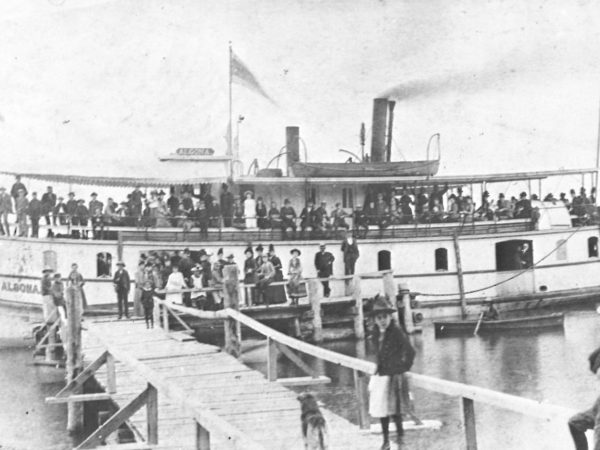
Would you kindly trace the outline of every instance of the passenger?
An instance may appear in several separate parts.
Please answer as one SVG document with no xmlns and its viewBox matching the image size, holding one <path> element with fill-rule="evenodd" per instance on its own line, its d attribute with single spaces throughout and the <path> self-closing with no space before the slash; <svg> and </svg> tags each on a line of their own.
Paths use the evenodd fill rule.
<svg viewBox="0 0 600 450">
<path fill-rule="evenodd" d="M 329 284 L 328 278 L 332 277 L 333 267 L 333 263 L 335 258 L 330 252 L 326 251 L 326 246 L 324 243 L 320 243 L 319 247 L 320 251 L 315 254 L 315 258 L 314 263 L 317 273 L 318 278 L 322 278 L 321 282 L 323 286 L 324 297 L 329 297 L 331 290 Z"/>
<path fill-rule="evenodd" d="M 413 222 L 413 213 L 412 209 L 410 205 L 414 203 L 412 199 L 408 194 L 405 189 L 402 189 L 402 194 L 399 200 L 400 208 L 401 215 L 400 220 L 402 224 L 408 224 Z"/>
<path fill-rule="evenodd" d="M 256 213 L 256 203 L 253 197 L 252 191 L 246 191 L 244 195 L 245 199 L 243 203 L 243 208 L 245 221 L 245 225 L 247 229 L 252 229 L 257 228 Z"/>
<path fill-rule="evenodd" d="M 188 217 L 192 217 L 194 209 L 194 203 L 192 198 L 190 192 L 186 191 L 183 192 L 183 197 L 181 203 L 181 210 L 182 208 L 184 214 Z"/>
<path fill-rule="evenodd" d="M 531 213 L 532 209 L 530 200 L 527 199 L 527 195 L 525 192 L 521 192 L 519 201 L 516 203 L 514 217 L 517 218 L 531 218 Z"/>
<path fill-rule="evenodd" d="M 307 233 L 311 234 L 315 226 L 314 221 L 315 223 L 315 215 L 316 217 L 314 205 L 312 201 L 308 201 L 307 205 L 302 211 L 300 215 L 301 223 L 300 222 L 301 229 L 303 236 Z"/>
<path fill-rule="evenodd" d="M 104 226 L 103 216 L 102 215 L 104 206 L 101 202 L 97 200 L 97 194 L 93 192 L 92 196 L 92 200 L 89 204 L 89 210 L 91 217 L 93 236 L 94 239 L 98 239 L 101 238 Z"/>
<path fill-rule="evenodd" d="M 29 205 L 29 201 L 26 196 L 26 191 L 22 189 L 18 191 L 18 195 L 15 201 L 15 205 L 16 215 L 18 230 L 18 237 L 28 237 L 28 231 L 27 214 Z"/>
<path fill-rule="evenodd" d="M 143 274 L 141 278 L 141 302 L 143 309 L 145 322 L 147 328 L 154 328 L 154 318 L 153 314 L 154 302 L 154 294 L 156 287 L 155 278 L 152 272 L 152 265 L 147 264 L 144 268 Z"/>
<path fill-rule="evenodd" d="M 42 211 L 47 225 L 51 224 L 50 216 L 52 213 L 52 224 L 57 225 L 56 218 L 54 215 L 54 210 L 57 201 L 57 197 L 53 190 L 52 186 L 47 186 L 47 191 L 42 195 L 41 199 L 42 207 Z"/>
<path fill-rule="evenodd" d="M 266 306 L 269 306 L 269 299 L 267 295 L 266 295 L 268 287 L 274 279 L 276 273 L 274 268 L 272 264 L 269 260 L 268 255 L 265 254 L 261 256 L 261 260 L 260 265 L 257 266 L 256 277 L 257 304 L 266 304 Z"/>
<path fill-rule="evenodd" d="M 53 321 L 49 317 L 52 310 L 53 301 L 52 294 L 52 281 L 53 283 L 52 275 L 54 271 L 50 266 L 45 266 L 42 272 L 42 277 L 40 281 L 40 290 L 42 297 L 42 303 L 44 314 L 45 320 L 48 320 L 47 325 Z"/>
<path fill-rule="evenodd" d="M 218 260 L 213 263 L 211 275 L 209 282 L 209 287 L 217 289 L 210 292 L 210 294 L 212 297 L 212 305 L 214 310 L 223 309 L 223 299 L 222 290 L 224 281 L 221 262 L 222 261 Z"/>
<path fill-rule="evenodd" d="M 433 185 L 433 189 L 429 198 L 429 207 L 430 211 L 433 211 L 435 200 L 437 200 L 437 205 L 443 212 L 443 201 L 444 195 L 448 190 L 448 185 L 447 182 L 443 189 L 439 189 L 438 185 L 436 184 Z"/>
<path fill-rule="evenodd" d="M 588 450 L 588 442 L 585 433 L 588 430 L 594 430 L 594 450 L 600 449 L 600 396 L 595 401 L 593 406 L 589 409 L 574 415 L 568 421 L 570 432 L 575 445 L 576 450 Z M 597 348 L 588 358 L 590 370 L 595 374 L 597 379 L 600 380 L 600 348 Z"/>
<path fill-rule="evenodd" d="M 320 207 L 315 210 L 315 217 L 314 221 L 316 234 L 319 236 L 327 236 L 331 227 L 331 220 L 327 212 L 326 206 L 326 202 L 322 200 Z"/>
<path fill-rule="evenodd" d="M 64 285 L 62 281 L 60 273 L 55 273 L 53 277 L 54 278 L 52 284 L 51 288 L 51 292 L 53 303 L 62 319 L 66 319 L 67 315 L 65 298 L 65 294 Z"/>
<path fill-rule="evenodd" d="M 282 263 L 280 259 L 276 254 L 275 249 L 273 244 L 269 244 L 268 253 L 268 258 L 270 262 L 275 270 L 274 282 L 282 282 L 284 279 L 282 269 Z M 279 303 L 284 303 L 286 299 L 285 289 L 283 285 L 279 285 L 275 286 L 270 286 L 267 291 L 267 295 L 270 304 Z"/>
<path fill-rule="evenodd" d="M 199 309 L 206 309 L 206 296 L 205 292 L 200 289 L 203 289 L 202 280 L 202 269 L 200 265 L 195 265 L 192 271 L 192 275 L 190 278 L 190 284 L 193 289 L 197 289 L 199 290 L 191 293 L 191 301 L 193 306 Z"/>
<path fill-rule="evenodd" d="M 280 229 L 282 225 L 282 222 L 280 212 L 277 208 L 277 206 L 276 202 L 272 201 L 270 207 L 268 214 L 268 219 L 270 228 L 273 229 Z"/>
<path fill-rule="evenodd" d="M 498 219 L 511 219 L 512 215 L 509 201 L 505 199 L 505 195 L 502 193 L 500 193 L 497 203 L 496 215 Z"/>
<path fill-rule="evenodd" d="M 355 271 L 355 266 L 356 262 L 360 255 L 360 254 L 356 240 L 349 234 L 347 234 L 344 239 L 341 246 L 341 250 L 343 255 L 344 266 L 345 270 L 344 275 L 354 275 Z"/>
<path fill-rule="evenodd" d="M 169 293 L 168 291 L 179 291 L 187 288 L 183 275 L 179 270 L 178 266 L 174 265 L 173 264 L 171 273 L 168 277 L 167 282 L 165 288 L 167 292 L 166 295 L 166 301 L 170 303 L 174 303 L 183 304 L 183 293 L 179 292 L 173 292 Z"/>
<path fill-rule="evenodd" d="M 488 321 L 498 320 L 499 316 L 499 314 L 494 305 L 493 301 L 490 301 L 488 307 L 487 312 L 486 310 L 483 314 L 483 320 Z"/>
<path fill-rule="evenodd" d="M 590 204 L 595 205 L 596 205 L 596 187 L 592 187 L 590 192 L 589 201 L 590 199 Z"/>
<path fill-rule="evenodd" d="M 569 208 L 569 201 L 566 197 L 566 193 L 562 192 L 560 195 L 559 201 L 563 202 L 563 203 L 568 210 Z"/>
<path fill-rule="evenodd" d="M 218 228 L 222 227 L 221 216 L 221 212 L 220 203 L 213 201 L 210 207 L 207 207 L 208 212 L 209 216 L 209 227 Z"/>
<path fill-rule="evenodd" d="M 382 229 L 386 228 L 390 223 L 390 217 L 389 206 L 385 201 L 382 193 L 377 193 L 377 200 L 375 204 L 375 212 L 376 224 Z"/>
<path fill-rule="evenodd" d="M 118 319 L 122 318 L 123 314 L 125 314 L 126 318 L 129 318 L 128 303 L 128 295 L 130 288 L 130 277 L 125 267 L 125 263 L 121 261 L 117 262 L 118 269 L 115 273 L 113 279 L 113 285 L 117 295 L 118 315 Z"/>
<path fill-rule="evenodd" d="M 142 199 L 147 196 L 141 192 L 140 186 L 136 186 L 130 195 L 130 202 L 129 206 L 131 214 L 134 218 L 138 219 L 142 214 Z"/>
<path fill-rule="evenodd" d="M 411 369 L 415 355 L 415 351 L 405 334 L 392 320 L 392 313 L 396 312 L 395 308 L 387 302 L 384 298 L 377 296 L 370 314 L 374 317 L 375 325 L 372 331 L 372 345 L 376 349 L 377 369 L 369 384 L 370 397 L 369 406 L 369 413 L 371 417 L 380 418 L 383 436 L 382 450 L 390 450 L 389 433 L 389 421 L 391 416 L 396 425 L 398 445 L 401 445 L 401 440 L 404 433 L 402 418 L 401 404 L 406 395 L 404 386 L 403 374 Z"/>
<path fill-rule="evenodd" d="M 463 215 L 463 222 L 468 223 L 472 222 L 474 220 L 475 206 L 470 196 L 465 196 L 463 202 L 462 201 L 463 206 L 461 211 Z"/>
<path fill-rule="evenodd" d="M 267 208 L 264 202 L 262 197 L 258 196 L 256 204 L 255 212 L 257 219 L 257 224 L 259 229 L 268 229 L 270 225 L 268 218 L 267 220 L 268 213 Z"/>
<path fill-rule="evenodd" d="M 357 236 L 364 239 L 367 235 L 368 231 L 368 219 L 366 215 L 363 210 L 361 205 L 357 205 L 353 213 L 353 219 L 354 229 L 356 230 Z"/>
<path fill-rule="evenodd" d="M 223 217 L 223 222 L 225 227 L 231 227 L 233 222 L 234 212 L 234 199 L 233 195 L 229 190 L 229 186 L 225 183 L 223 183 L 220 198 L 221 210 Z"/>
<path fill-rule="evenodd" d="M 335 209 L 332 213 L 333 229 L 335 233 L 340 228 L 344 228 L 346 231 L 349 230 L 349 226 L 345 219 L 347 217 L 347 213 L 342 209 L 340 203 L 336 203 Z"/>
<path fill-rule="evenodd" d="M 18 198 L 20 189 L 21 191 L 22 189 L 27 196 L 28 192 L 25 186 L 21 181 L 21 176 L 16 174 L 15 178 L 15 182 L 12 187 L 11 190 L 11 196 L 16 200 Z"/>
<path fill-rule="evenodd" d="M 192 213 L 192 217 L 194 224 L 200 228 L 200 237 L 206 239 L 208 238 L 208 234 L 209 216 L 204 201 L 200 200 L 196 203 L 196 207 Z"/>
<path fill-rule="evenodd" d="M 430 213 L 431 223 L 439 223 L 443 222 L 444 218 L 443 206 L 442 205 L 437 197 L 434 197 L 432 202 L 430 204 Z"/>
<path fill-rule="evenodd" d="M 8 220 L 8 215 L 13 213 L 12 199 L 10 195 L 6 192 L 6 188 L 2 186 L 0 189 L 0 234 L 9 236 L 11 235 Z"/>
<path fill-rule="evenodd" d="M 87 230 L 89 215 L 88 209 L 85 205 L 85 201 L 83 199 L 79 199 L 77 205 L 73 219 L 73 225 L 79 226 L 83 228 L 81 231 L 81 237 L 87 239 Z"/>
<path fill-rule="evenodd" d="M 419 191 L 415 195 L 415 191 L 413 189 L 413 193 L 415 196 L 415 213 L 418 218 L 422 216 L 424 211 L 425 205 L 428 205 L 429 200 L 424 187 L 420 187 Z"/>
<path fill-rule="evenodd" d="M 244 264 L 244 281 L 243 279 L 245 285 L 252 285 L 256 283 L 256 261 L 254 260 L 252 247 L 248 247 L 244 253 L 246 257 Z M 246 306 L 252 306 L 255 302 L 255 292 L 254 287 L 250 286 L 246 286 Z"/>
<path fill-rule="evenodd" d="M 290 199 L 284 199 L 284 206 L 282 207 L 280 212 L 282 221 L 282 230 L 286 236 L 289 236 L 290 230 L 293 236 L 295 236 L 296 230 L 296 213 L 294 209 L 291 205 Z"/>
<path fill-rule="evenodd" d="M 166 202 L 170 218 L 169 221 L 171 226 L 175 227 L 179 226 L 179 217 L 178 219 L 179 213 L 180 201 L 178 197 L 176 196 L 175 192 L 175 188 L 172 186 L 170 189 L 170 195 Z"/>
<path fill-rule="evenodd" d="M 68 217 L 66 205 L 64 201 L 64 197 L 58 195 L 57 203 L 53 210 L 52 215 L 53 213 L 53 218 L 58 218 L 58 225 L 68 225 Z"/>
<path fill-rule="evenodd" d="M 240 229 L 245 227 L 245 222 L 244 218 L 243 207 L 239 196 L 234 196 L 234 211 L 233 226 Z"/>
<path fill-rule="evenodd" d="M 460 220 L 459 204 L 456 198 L 456 194 L 451 194 L 448 198 L 448 208 L 446 217 L 445 222 L 456 222 Z"/>
<path fill-rule="evenodd" d="M 41 203 L 37 196 L 37 192 L 32 192 L 32 197 L 27 208 L 27 214 L 29 217 L 30 222 L 32 231 L 31 233 L 31 237 L 39 237 L 39 221 L 43 213 L 43 208 Z"/>
<path fill-rule="evenodd" d="M 290 260 L 288 268 L 288 272 L 289 280 L 287 285 L 288 289 L 288 293 L 290 297 L 292 306 L 297 306 L 299 298 L 302 296 L 300 290 L 301 286 L 302 274 L 302 266 L 299 257 L 301 253 L 299 249 L 295 248 L 290 251 L 292 257 Z"/>
</svg>

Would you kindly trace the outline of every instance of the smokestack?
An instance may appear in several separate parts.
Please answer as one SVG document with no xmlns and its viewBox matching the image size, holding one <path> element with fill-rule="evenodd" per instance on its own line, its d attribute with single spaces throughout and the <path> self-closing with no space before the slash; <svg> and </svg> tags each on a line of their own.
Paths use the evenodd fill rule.
<svg viewBox="0 0 600 450">
<path fill-rule="evenodd" d="M 300 160 L 299 153 L 299 127 L 295 126 L 287 126 L 286 129 L 286 140 L 287 162 L 287 166 L 290 167 L 294 162 L 298 162 Z"/>
<path fill-rule="evenodd" d="M 389 105 L 388 128 L 387 140 L 386 157 L 386 161 L 391 161 L 392 139 L 393 124 L 394 118 L 394 113 L 395 101 L 389 101 L 388 107 Z"/>
<path fill-rule="evenodd" d="M 388 102 L 387 98 L 375 98 L 373 106 L 372 135 L 371 148 L 371 162 L 381 162 L 385 161 L 386 147 L 386 129 Z"/>
</svg>

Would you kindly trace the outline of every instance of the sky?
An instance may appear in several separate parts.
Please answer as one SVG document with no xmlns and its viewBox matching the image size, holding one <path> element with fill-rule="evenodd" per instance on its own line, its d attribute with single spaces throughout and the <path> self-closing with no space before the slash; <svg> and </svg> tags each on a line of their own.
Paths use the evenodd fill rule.
<svg viewBox="0 0 600 450">
<path fill-rule="evenodd" d="M 387 97 L 396 101 L 392 159 L 423 159 L 429 136 L 441 132 L 442 159 L 440 175 L 595 167 L 600 100 L 600 3 L 591 1 L 539 0 L 526 1 L 362 0 L 347 1 L 287 0 L 272 1 L 212 0 L 3 0 L 0 6 L 0 157 L 5 170 L 60 173 L 144 176 L 145 167 L 161 164 L 156 160 L 180 147 L 213 147 L 217 154 L 225 154 L 228 117 L 228 44 L 245 63 L 275 103 L 238 84 L 233 87 L 233 117 L 245 116 L 239 127 L 240 157 L 246 168 L 255 157 L 263 168 L 285 143 L 285 125 L 298 125 L 310 161 L 345 161 L 341 148 L 359 153 L 359 124 L 365 122 L 369 141 L 373 98 Z"/>
</svg>

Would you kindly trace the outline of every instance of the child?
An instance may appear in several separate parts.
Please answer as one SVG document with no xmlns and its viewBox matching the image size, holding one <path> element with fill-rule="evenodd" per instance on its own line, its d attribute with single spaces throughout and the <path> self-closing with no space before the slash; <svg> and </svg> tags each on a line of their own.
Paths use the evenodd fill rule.
<svg viewBox="0 0 600 450">
<path fill-rule="evenodd" d="M 594 429 L 594 450 L 600 450 L 600 397 L 598 397 L 595 402 L 592 408 L 577 414 L 570 418 L 568 422 L 570 431 L 574 442 L 576 450 L 588 450 L 588 443 L 585 434 L 586 429 Z M 600 381 L 600 346 L 589 357 L 590 369 Z"/>
<path fill-rule="evenodd" d="M 144 312 L 145 321 L 147 328 L 154 328 L 154 320 L 153 313 L 154 303 L 153 299 L 155 287 L 155 283 L 151 265 L 146 265 L 141 282 L 141 300 Z"/>
</svg>

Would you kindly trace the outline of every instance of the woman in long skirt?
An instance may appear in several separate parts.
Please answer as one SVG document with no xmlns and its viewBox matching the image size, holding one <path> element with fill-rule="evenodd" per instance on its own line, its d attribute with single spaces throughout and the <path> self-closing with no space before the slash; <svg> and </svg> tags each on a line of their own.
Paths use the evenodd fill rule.
<svg viewBox="0 0 600 450">
<path fill-rule="evenodd" d="M 179 270 L 178 265 L 172 265 L 172 273 L 169 275 L 165 289 L 167 290 L 166 301 L 172 303 L 183 303 L 183 293 L 168 293 L 168 291 L 173 290 L 179 290 L 187 288 L 183 275 Z"/>
<path fill-rule="evenodd" d="M 247 191 L 245 194 L 245 199 L 243 203 L 243 207 L 245 219 L 246 228 L 257 228 L 256 211 L 256 201 L 252 198 L 253 195 L 251 191 Z"/>
<path fill-rule="evenodd" d="M 372 376 L 369 386 L 370 397 L 369 410 L 371 417 L 379 418 L 382 426 L 383 440 L 381 450 L 390 450 L 389 431 L 389 421 L 391 416 L 396 425 L 398 444 L 400 444 L 403 433 L 403 428 L 401 410 L 402 388 L 402 374 L 410 369 L 414 361 L 415 351 L 404 333 L 392 320 L 392 313 L 396 311 L 383 297 L 376 296 L 371 313 L 374 318 L 375 324 L 372 334 L 373 344 L 376 350 L 377 362 L 377 369 L 376 374 Z"/>
</svg>

